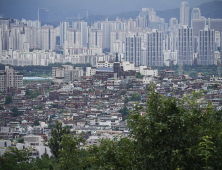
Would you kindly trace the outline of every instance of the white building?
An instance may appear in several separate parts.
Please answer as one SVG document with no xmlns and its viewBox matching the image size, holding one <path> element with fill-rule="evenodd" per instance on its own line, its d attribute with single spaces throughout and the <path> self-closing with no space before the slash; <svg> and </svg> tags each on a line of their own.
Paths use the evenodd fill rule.
<svg viewBox="0 0 222 170">
<path fill-rule="evenodd" d="M 55 50 L 56 44 L 56 33 L 55 29 L 51 26 L 46 25 L 42 27 L 38 30 L 38 47 L 43 50 Z"/>
<path fill-rule="evenodd" d="M 69 28 L 69 22 L 65 21 L 64 22 L 60 22 L 60 46 L 62 46 L 63 48 L 65 41 L 67 41 L 67 31 Z"/>
<path fill-rule="evenodd" d="M 42 144 L 41 140 L 41 136 L 33 135 L 28 135 L 24 136 L 24 143 L 28 145 L 29 146 L 41 146 Z"/>
<path fill-rule="evenodd" d="M 80 67 L 76 67 L 74 70 L 73 66 L 69 65 L 62 65 L 62 67 L 53 67 L 52 70 L 52 76 L 55 82 L 61 83 L 62 82 L 71 82 L 75 80 L 80 79 L 83 75 L 83 69 Z"/>
<path fill-rule="evenodd" d="M 97 54 L 101 54 L 102 53 L 103 39 L 103 31 L 99 29 L 89 29 L 89 49 L 96 49 L 96 48 L 98 49 L 97 52 L 98 50 Z"/>
<path fill-rule="evenodd" d="M 194 40 L 193 29 L 188 27 L 187 25 L 184 25 L 180 28 L 179 29 L 178 46 L 178 64 L 183 65 L 192 65 L 193 63 L 194 45 Z"/>
<path fill-rule="evenodd" d="M 113 68 L 114 63 L 113 62 L 105 61 L 98 61 L 97 64 L 97 68 L 103 67 L 108 68 Z"/>
<path fill-rule="evenodd" d="M 86 76 L 92 76 L 96 74 L 97 67 L 86 67 Z"/>
<path fill-rule="evenodd" d="M 178 64 L 177 63 L 177 51 L 175 52 L 171 52 L 169 49 L 168 51 L 164 51 L 163 55 L 164 57 L 164 65 L 169 66 L 173 64 L 174 65 Z"/>
<path fill-rule="evenodd" d="M 194 19 L 200 19 L 201 17 L 201 13 L 199 8 L 193 8 L 191 14 L 191 20 Z"/>
<path fill-rule="evenodd" d="M 181 2 L 180 13 L 180 24 L 183 25 L 189 25 L 189 6 L 188 2 Z"/>
<path fill-rule="evenodd" d="M 214 64 L 214 60 L 215 44 L 215 32 L 214 30 L 210 30 L 207 26 L 205 29 L 200 31 L 200 35 L 199 50 L 199 55 L 198 64 L 203 65 L 212 65 Z"/>
<path fill-rule="evenodd" d="M 141 65 L 141 38 L 140 36 L 136 36 L 136 35 L 133 36 L 129 35 L 131 36 L 126 36 L 126 46 L 125 61 L 133 62 L 136 65 Z"/>
<path fill-rule="evenodd" d="M 113 30 L 112 32 L 111 30 L 110 37 L 110 52 L 113 53 L 117 53 L 115 52 L 121 53 L 125 53 L 125 41 L 126 31 L 124 30 Z"/>
<path fill-rule="evenodd" d="M 67 32 L 67 39 L 68 45 L 67 43 L 67 48 L 78 48 L 82 47 L 81 38 L 82 40 L 81 36 L 81 32 L 80 30 L 68 29 Z M 70 55 L 70 52 L 69 53 Z"/>
<path fill-rule="evenodd" d="M 145 60 L 146 65 L 149 66 L 162 66 L 163 64 L 163 32 L 159 31 L 155 29 L 153 29 L 152 32 L 148 33 L 147 36 L 147 56 Z"/>
</svg>

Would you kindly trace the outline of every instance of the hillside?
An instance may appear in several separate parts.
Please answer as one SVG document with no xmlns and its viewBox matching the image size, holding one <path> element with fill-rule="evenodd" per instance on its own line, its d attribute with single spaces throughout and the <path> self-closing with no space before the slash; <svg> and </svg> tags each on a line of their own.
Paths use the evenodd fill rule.
<svg viewBox="0 0 222 170">
<path fill-rule="evenodd" d="M 199 5 L 201 6 L 196 6 L 199 7 L 201 10 L 201 15 L 207 18 L 222 18 L 222 1 L 212 1 L 214 2 L 209 2 Z M 160 11 L 156 11 L 157 15 L 158 16 L 165 19 L 166 22 L 168 22 L 170 18 L 175 17 L 179 20 L 180 16 L 180 8 L 177 8 L 173 9 L 169 9 Z M 134 19 L 138 16 L 140 11 L 133 11 L 131 12 L 127 12 L 111 15 L 108 18 L 111 20 L 115 20 L 116 17 L 128 19 L 128 18 L 132 18 Z M 192 9 L 193 8 L 189 9 L 192 10 Z"/>
<path fill-rule="evenodd" d="M 28 20 L 37 20 L 37 8 L 46 8 L 50 9 L 50 16 L 53 26 L 58 25 L 59 21 L 67 20 L 67 17 L 77 18 L 78 14 L 80 14 L 82 20 L 86 20 L 89 24 L 95 21 L 103 21 L 106 17 L 110 20 L 115 20 L 117 17 L 127 19 L 131 18 L 135 19 L 139 15 L 139 11 L 140 11 L 142 7 L 153 7 L 156 11 L 158 16 L 165 19 L 166 22 L 168 22 L 170 18 L 175 17 L 179 19 L 180 8 L 169 9 L 169 4 L 165 8 L 165 10 L 157 10 L 160 8 L 155 8 L 156 6 L 151 3 L 147 3 L 143 0 L 138 1 L 138 4 L 133 3 L 135 7 L 133 9 L 131 2 L 123 4 L 124 0 L 116 1 L 115 0 L 116 4 L 110 1 L 106 3 L 101 4 L 99 7 L 95 7 L 94 3 L 90 9 L 89 0 L 84 1 L 88 3 L 86 6 L 74 0 L 72 1 L 66 0 L 66 3 L 61 3 L 61 1 L 57 0 L 54 1 L 56 3 L 50 3 L 53 1 L 48 0 L 40 0 L 36 1 L 32 0 L 21 0 L 17 1 L 13 0 L 2 0 L 0 3 L 0 16 L 15 18 L 20 20 L 24 18 Z M 198 6 L 201 10 L 201 14 L 207 18 L 222 18 L 222 1 L 214 1 L 212 2 L 207 2 L 202 4 Z M 88 21 L 85 17 L 88 8 L 89 14 Z M 110 9 L 107 9 L 107 15 L 105 12 L 108 5 Z M 175 7 L 175 5 L 172 5 L 171 8 Z M 118 11 L 123 11 L 119 14 Z M 158 0 L 159 3 L 162 0 Z M 126 12 L 127 9 L 130 12 Z M 100 0 L 98 0 L 99 4 Z"/>
</svg>

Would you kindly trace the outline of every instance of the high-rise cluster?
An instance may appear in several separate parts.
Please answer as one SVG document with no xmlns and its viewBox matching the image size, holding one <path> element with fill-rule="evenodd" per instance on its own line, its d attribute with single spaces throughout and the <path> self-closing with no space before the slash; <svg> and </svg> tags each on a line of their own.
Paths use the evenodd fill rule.
<svg viewBox="0 0 222 170">
<path fill-rule="evenodd" d="M 71 22 L 65 21 L 61 21 L 59 26 L 55 27 L 48 25 L 41 25 L 41 23 L 49 23 L 50 17 L 48 9 L 38 9 L 38 21 L 27 21 L 23 19 L 19 21 L 15 19 L 0 18 L 0 61 L 6 64 L 25 65 L 29 64 L 34 65 L 38 64 L 45 65 L 58 61 L 63 63 L 67 62 L 78 63 L 85 63 L 89 62 L 95 66 L 97 62 L 102 61 L 114 60 L 117 52 L 120 61 L 128 61 L 140 66 L 158 66 L 175 64 L 184 65 L 194 65 L 192 64 L 209 65 L 214 64 L 220 61 L 221 41 L 222 23 L 222 19 L 213 19 L 202 16 L 199 8 L 194 8 L 190 9 L 188 2 L 182 2 L 180 9 L 180 18 L 172 18 L 168 21 L 158 16 L 153 8 L 143 8 L 135 19 L 119 19 L 118 16 L 114 22 L 107 19 L 103 21 L 97 21 L 88 26 L 88 23 L 80 20 Z M 43 50 L 38 52 L 35 50 Z"/>
</svg>

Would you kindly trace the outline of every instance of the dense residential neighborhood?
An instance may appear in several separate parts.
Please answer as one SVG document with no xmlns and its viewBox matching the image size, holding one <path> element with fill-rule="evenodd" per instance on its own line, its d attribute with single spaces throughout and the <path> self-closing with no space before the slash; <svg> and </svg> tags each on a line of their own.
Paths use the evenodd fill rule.
<svg viewBox="0 0 222 170">
<path fill-rule="evenodd" d="M 148 92 L 148 88 L 150 84 L 155 84 L 155 91 L 164 96 L 169 97 L 182 98 L 190 95 L 194 92 L 199 92 L 203 94 L 199 101 L 200 107 L 206 105 L 209 100 L 216 110 L 220 110 L 222 106 L 221 78 L 216 76 L 206 77 L 199 73 L 196 80 L 186 75 L 176 75 L 174 70 L 168 69 L 159 72 L 148 67 L 140 66 L 137 67 L 132 64 L 124 62 L 118 62 L 118 58 L 117 61 L 113 62 L 111 67 L 103 67 L 87 68 L 87 76 L 83 76 L 83 68 L 74 68 L 70 65 L 64 65 L 60 67 L 53 67 L 52 71 L 53 81 L 39 84 L 36 84 L 34 80 L 29 84 L 18 86 L 14 82 L 17 82 L 17 72 L 5 65 L 5 71 L 1 71 L 6 76 L 0 97 L 0 130 L 1 146 L 0 153 L 2 156 L 9 146 L 15 145 L 18 148 L 35 148 L 31 155 L 36 158 L 41 157 L 43 153 L 51 154 L 49 147 L 44 144 L 51 138 L 51 129 L 55 127 L 55 120 L 61 122 L 63 127 L 68 127 L 73 135 L 83 135 L 87 145 L 99 145 L 101 138 L 107 138 L 111 140 L 115 137 L 120 136 L 128 137 L 129 132 L 127 126 L 127 122 L 128 116 L 133 109 L 137 105 L 144 107 L 149 99 Z M 13 77 L 7 80 L 8 74 Z M 90 72 L 93 68 L 95 72 Z M 142 116 L 146 112 L 141 112 Z M 6 81 L 12 82 L 11 85 Z M 12 71 L 7 72 L 8 69 Z"/>
<path fill-rule="evenodd" d="M 167 1 L 121 0 L 95 0 L 76 1 L 44 0 L 33 1 L 21 0 L 0 1 L 0 170 L 202 170 L 222 170 L 222 164 L 222 14 L 222 2 L 209 0 L 187 0 L 187 2 L 171 0 Z M 119 15 L 114 13 L 120 11 Z"/>
</svg>

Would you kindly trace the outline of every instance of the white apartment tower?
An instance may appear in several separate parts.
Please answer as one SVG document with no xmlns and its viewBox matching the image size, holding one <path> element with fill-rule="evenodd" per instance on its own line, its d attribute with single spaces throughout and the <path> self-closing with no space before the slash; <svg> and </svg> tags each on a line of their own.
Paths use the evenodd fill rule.
<svg viewBox="0 0 222 170">
<path fill-rule="evenodd" d="M 66 40 L 67 42 L 67 31 L 69 28 L 69 22 L 65 21 L 64 22 L 60 22 L 60 46 L 63 47 L 65 42 Z"/>
<path fill-rule="evenodd" d="M 183 2 L 181 3 L 180 12 L 180 24 L 183 25 L 189 25 L 189 6 L 188 2 Z"/>
<path fill-rule="evenodd" d="M 198 64 L 203 65 L 213 65 L 214 63 L 214 59 L 215 37 L 215 32 L 214 30 L 210 30 L 207 26 L 205 29 L 200 31 L 200 35 L 199 50 L 199 55 Z"/>
<path fill-rule="evenodd" d="M 88 43 L 88 27 L 87 22 L 80 22 L 80 28 L 79 28 L 81 32 L 81 37 L 82 47 L 87 47 Z"/>
<path fill-rule="evenodd" d="M 117 53 L 115 52 L 122 53 L 126 50 L 122 50 L 124 49 L 123 48 L 125 49 L 125 41 L 126 31 L 122 30 L 113 30 L 112 32 L 111 30 L 110 37 L 110 52 L 113 53 Z"/>
<path fill-rule="evenodd" d="M 192 65 L 193 63 L 194 44 L 194 40 L 193 29 L 188 27 L 187 25 L 183 25 L 180 29 L 179 27 L 178 44 L 178 64 L 183 65 Z"/>
<path fill-rule="evenodd" d="M 134 63 L 136 65 L 140 65 L 141 63 L 141 37 L 137 36 L 133 35 L 135 36 L 127 36 L 126 39 L 126 48 L 125 61 L 128 61 Z"/>
<path fill-rule="evenodd" d="M 80 48 L 82 46 L 81 39 L 81 32 L 80 30 L 68 29 L 67 32 L 67 41 L 68 43 L 67 47 L 70 48 Z"/>
<path fill-rule="evenodd" d="M 89 32 L 89 48 L 101 48 L 102 50 L 102 45 L 103 41 L 102 43 L 103 37 L 103 31 L 99 29 L 90 29 Z"/>
<path fill-rule="evenodd" d="M 39 48 L 41 48 L 43 50 L 55 50 L 56 44 L 56 30 L 52 27 L 54 26 L 50 26 L 46 25 L 42 27 L 37 31 L 39 31 L 38 36 Z"/>
<path fill-rule="evenodd" d="M 152 32 L 148 33 L 147 36 L 147 56 L 145 60 L 147 66 L 162 66 L 164 61 L 163 58 L 163 32 L 161 31 L 156 30 L 158 29 L 153 29 Z"/>
<path fill-rule="evenodd" d="M 193 8 L 191 14 L 191 20 L 194 19 L 200 19 L 201 17 L 201 13 L 199 8 Z"/>
<path fill-rule="evenodd" d="M 176 18 L 171 18 L 169 21 L 169 27 L 172 28 L 177 25 L 178 25 L 178 19 Z"/>
</svg>

